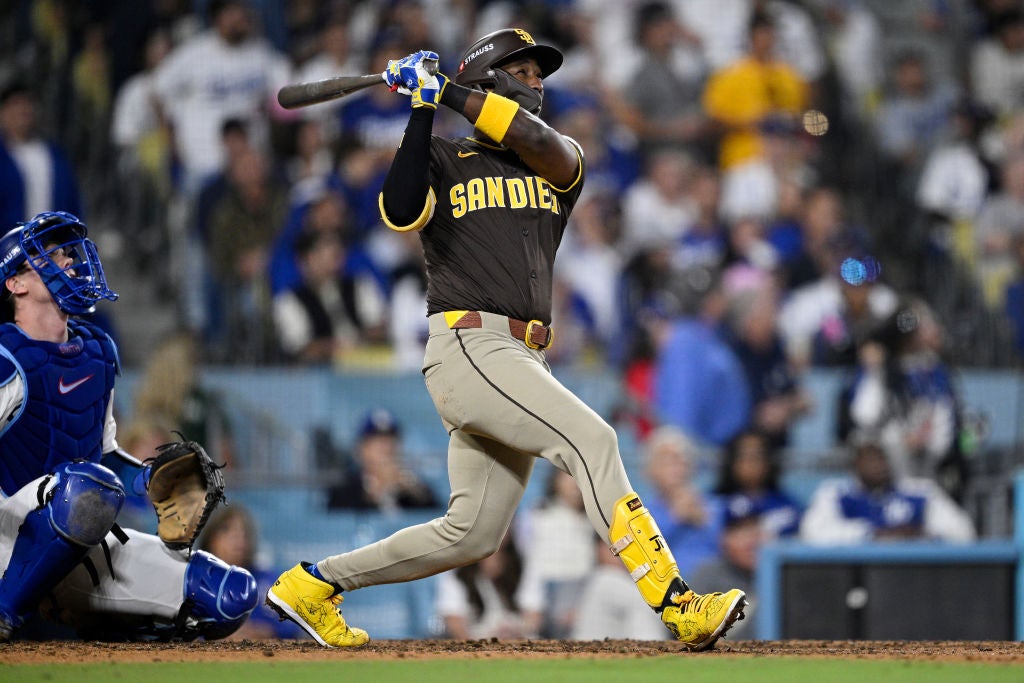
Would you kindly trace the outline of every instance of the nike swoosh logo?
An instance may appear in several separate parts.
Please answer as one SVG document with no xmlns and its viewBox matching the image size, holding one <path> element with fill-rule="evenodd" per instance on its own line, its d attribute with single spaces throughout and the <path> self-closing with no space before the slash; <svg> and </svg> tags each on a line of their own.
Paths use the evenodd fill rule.
<svg viewBox="0 0 1024 683">
<path fill-rule="evenodd" d="M 461 151 L 457 153 L 458 158 L 465 158 L 476 155 L 479 153 L 477 152 L 463 152 Z"/>
<path fill-rule="evenodd" d="M 75 381 L 69 384 L 65 384 L 62 376 L 59 381 L 58 386 L 58 390 L 61 395 L 65 395 L 73 391 L 91 379 L 95 375 L 91 374 L 90 375 Z"/>
</svg>

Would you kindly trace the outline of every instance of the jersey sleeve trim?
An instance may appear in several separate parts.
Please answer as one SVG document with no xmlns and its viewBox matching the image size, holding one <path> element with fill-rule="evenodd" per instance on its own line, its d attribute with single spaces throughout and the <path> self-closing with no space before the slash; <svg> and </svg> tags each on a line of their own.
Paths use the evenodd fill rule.
<svg viewBox="0 0 1024 683">
<path fill-rule="evenodd" d="M 584 162 L 582 149 L 576 141 L 570 137 L 564 136 L 571 144 L 575 150 L 578 158 L 578 169 L 577 174 L 573 181 L 569 186 L 562 188 L 549 183 L 551 188 L 555 191 L 561 193 L 565 193 L 570 191 L 582 181 L 584 173 Z"/>
<path fill-rule="evenodd" d="M 388 218 L 384 206 L 384 202 L 383 192 L 379 193 L 378 198 L 378 205 L 380 214 L 385 225 L 390 229 L 399 232 L 406 232 L 420 230 L 430 221 L 433 215 L 436 204 L 436 197 L 434 193 L 433 188 L 429 188 L 424 207 L 419 216 L 410 224 L 403 226 L 396 225 Z"/>
</svg>

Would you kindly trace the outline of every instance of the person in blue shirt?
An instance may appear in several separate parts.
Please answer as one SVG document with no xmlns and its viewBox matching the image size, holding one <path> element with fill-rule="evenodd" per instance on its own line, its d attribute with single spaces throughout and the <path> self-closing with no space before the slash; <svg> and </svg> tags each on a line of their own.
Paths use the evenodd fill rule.
<svg viewBox="0 0 1024 683">
<path fill-rule="evenodd" d="M 80 215 L 82 207 L 78 183 L 71 164 L 64 150 L 52 142 L 41 137 L 37 129 L 37 100 L 26 82 L 14 81 L 6 86 L 0 94 L 0 227 L 9 227 L 42 209 L 44 205 Z"/>
<path fill-rule="evenodd" d="M 745 429 L 725 446 L 717 481 L 713 493 L 721 499 L 727 517 L 739 518 L 752 516 L 757 518 L 767 539 L 796 534 L 799 526 L 801 507 L 780 485 L 781 464 L 778 452 L 772 448 L 770 436 L 756 429 Z"/>
<path fill-rule="evenodd" d="M 682 315 L 669 322 L 664 341 L 657 351 L 654 385 L 654 404 L 660 421 L 676 426 L 704 444 L 721 446 L 734 436 L 749 422 L 751 414 L 751 394 L 744 368 L 727 342 L 721 330 L 721 324 L 726 308 L 726 301 L 717 270 L 698 265 L 679 273 L 680 283 L 675 287 Z"/>
<path fill-rule="evenodd" d="M 83 639 L 220 639 L 236 630 L 255 608 L 258 594 L 252 574 L 204 552 L 170 548 L 157 536 L 119 527 L 117 520 L 128 494 L 145 494 L 150 468 L 118 447 L 112 397 L 120 366 L 115 343 L 99 328 L 78 316 L 89 315 L 100 300 L 116 300 L 118 295 L 107 286 L 99 256 L 85 226 L 74 214 L 46 211 L 0 236 L 3 323 L 0 329 L 0 495 L 0 643 L 11 639 L 27 619 L 37 613 L 75 628 Z"/>
<path fill-rule="evenodd" d="M 928 478 L 899 476 L 892 467 L 890 450 L 877 432 L 857 431 L 849 439 L 852 460 L 849 475 L 823 481 L 816 490 L 801 521 L 800 536 L 805 542 L 826 545 L 846 545 L 870 542 L 915 539 L 965 543 L 975 540 L 976 534 L 972 518 L 934 481 Z"/>
</svg>

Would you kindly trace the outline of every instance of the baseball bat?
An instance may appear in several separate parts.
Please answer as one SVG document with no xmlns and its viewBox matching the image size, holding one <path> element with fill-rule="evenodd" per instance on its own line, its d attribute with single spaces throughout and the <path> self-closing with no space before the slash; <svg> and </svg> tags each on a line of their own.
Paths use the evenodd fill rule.
<svg viewBox="0 0 1024 683">
<path fill-rule="evenodd" d="M 294 109 L 324 102 L 340 98 L 374 85 L 385 83 L 381 73 L 356 76 L 340 76 L 311 82 L 287 85 L 281 88 L 278 92 L 277 98 L 280 105 L 287 109 Z M 424 60 L 424 67 L 431 75 L 436 74 L 438 67 L 438 60 Z"/>
</svg>

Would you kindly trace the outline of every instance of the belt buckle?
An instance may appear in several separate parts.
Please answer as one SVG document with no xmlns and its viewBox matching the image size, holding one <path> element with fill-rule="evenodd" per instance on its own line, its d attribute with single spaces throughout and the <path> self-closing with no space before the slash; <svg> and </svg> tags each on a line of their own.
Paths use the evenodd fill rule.
<svg viewBox="0 0 1024 683">
<path fill-rule="evenodd" d="M 542 350 L 548 348 L 551 344 L 553 340 L 553 332 L 551 328 L 547 328 L 548 333 L 546 342 L 542 345 L 532 341 L 532 335 L 535 325 L 543 328 L 545 327 L 541 321 L 536 319 L 528 321 L 524 337 L 524 343 L 530 348 L 538 350 Z"/>
</svg>

